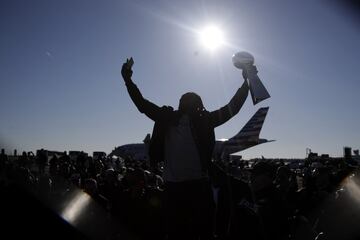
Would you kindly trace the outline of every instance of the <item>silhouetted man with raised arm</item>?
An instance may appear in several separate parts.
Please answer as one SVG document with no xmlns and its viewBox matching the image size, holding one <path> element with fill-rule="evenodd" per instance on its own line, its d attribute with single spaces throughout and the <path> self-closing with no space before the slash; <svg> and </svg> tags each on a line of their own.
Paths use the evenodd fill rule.
<svg viewBox="0 0 360 240">
<path fill-rule="evenodd" d="M 169 239 L 211 239 L 212 235 L 213 213 L 213 201 L 209 178 L 210 163 L 215 143 L 214 129 L 226 122 L 239 112 L 247 97 L 249 89 L 246 80 L 241 86 L 227 105 L 217 110 L 209 112 L 204 107 L 201 98 L 196 93 L 188 92 L 180 97 L 178 111 L 168 106 L 160 107 L 144 98 L 139 90 L 132 80 L 132 72 L 131 67 L 133 62 L 132 58 L 123 64 L 121 73 L 130 96 L 139 111 L 144 114 L 155 122 L 149 150 L 151 166 L 156 168 L 157 162 L 164 161 L 164 169 L 163 176 L 165 183 L 165 195 L 166 231 Z"/>
</svg>

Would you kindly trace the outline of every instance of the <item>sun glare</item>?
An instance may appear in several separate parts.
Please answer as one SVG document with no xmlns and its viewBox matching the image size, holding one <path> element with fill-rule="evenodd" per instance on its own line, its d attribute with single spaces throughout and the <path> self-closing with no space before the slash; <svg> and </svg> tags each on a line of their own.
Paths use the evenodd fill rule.
<svg viewBox="0 0 360 240">
<path fill-rule="evenodd" d="M 224 43 L 224 39 L 223 34 L 221 30 L 218 27 L 214 26 L 209 26 L 205 28 L 200 32 L 200 42 L 207 48 L 211 50 L 214 50 Z"/>
</svg>

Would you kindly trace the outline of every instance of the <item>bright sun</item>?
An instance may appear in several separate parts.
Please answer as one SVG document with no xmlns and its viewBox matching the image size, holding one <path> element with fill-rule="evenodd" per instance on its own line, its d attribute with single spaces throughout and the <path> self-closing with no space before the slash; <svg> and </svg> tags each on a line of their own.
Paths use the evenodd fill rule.
<svg viewBox="0 0 360 240">
<path fill-rule="evenodd" d="M 221 30 L 218 27 L 214 26 L 209 26 L 205 28 L 200 32 L 200 40 L 203 45 L 207 48 L 211 50 L 214 50 L 224 43 L 224 39 L 223 34 Z"/>
</svg>

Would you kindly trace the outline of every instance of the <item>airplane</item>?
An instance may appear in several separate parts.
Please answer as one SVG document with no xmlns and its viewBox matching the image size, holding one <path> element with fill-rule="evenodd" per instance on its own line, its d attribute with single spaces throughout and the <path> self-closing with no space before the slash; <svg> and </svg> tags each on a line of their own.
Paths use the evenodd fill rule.
<svg viewBox="0 0 360 240">
<path fill-rule="evenodd" d="M 226 158 L 231 154 L 242 151 L 248 148 L 261 144 L 274 141 L 274 140 L 261 139 L 259 136 L 261 130 L 268 111 L 270 107 L 263 107 L 258 110 L 245 125 L 236 135 L 229 139 L 222 139 L 216 140 L 213 155 L 213 160 L 221 160 Z M 136 160 L 145 161 L 149 161 L 148 150 L 150 139 L 150 134 L 147 134 L 145 138 L 142 143 L 128 144 L 117 147 L 108 155 L 111 156 L 116 156 L 124 158 L 131 156 L 130 157 Z"/>
<path fill-rule="evenodd" d="M 213 158 L 216 160 L 221 160 L 225 159 L 230 155 L 234 153 L 239 152 L 254 146 L 265 143 L 276 141 L 274 140 L 270 140 L 259 138 L 259 135 L 263 125 L 265 119 L 269 109 L 269 107 L 263 107 L 258 110 L 245 125 L 236 135 L 229 139 L 220 139 L 216 141 L 214 149 Z"/>
<path fill-rule="evenodd" d="M 130 157 L 135 160 L 148 162 L 149 160 L 148 150 L 151 137 L 150 136 L 148 133 L 143 141 L 143 143 L 139 143 L 127 144 L 117 147 L 109 154 L 110 157 L 114 156 L 124 158 Z"/>
</svg>

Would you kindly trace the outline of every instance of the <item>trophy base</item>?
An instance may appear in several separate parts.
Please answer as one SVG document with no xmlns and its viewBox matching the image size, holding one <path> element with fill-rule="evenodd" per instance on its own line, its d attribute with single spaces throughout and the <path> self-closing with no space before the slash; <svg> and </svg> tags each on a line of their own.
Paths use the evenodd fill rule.
<svg viewBox="0 0 360 240">
<path fill-rule="evenodd" d="M 253 77 L 249 79 L 248 80 L 249 86 L 252 99 L 254 105 L 268 98 L 270 98 L 270 95 L 258 77 Z"/>
</svg>

